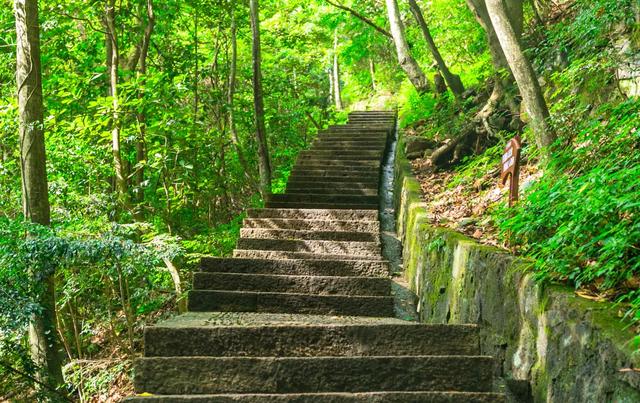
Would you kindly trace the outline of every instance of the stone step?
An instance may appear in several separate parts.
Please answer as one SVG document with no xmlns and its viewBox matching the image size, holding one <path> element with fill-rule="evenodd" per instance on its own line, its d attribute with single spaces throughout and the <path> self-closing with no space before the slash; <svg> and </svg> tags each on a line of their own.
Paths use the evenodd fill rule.
<svg viewBox="0 0 640 403">
<path fill-rule="evenodd" d="M 350 220 L 373 221 L 377 221 L 379 212 L 365 209 L 360 211 L 356 210 L 346 210 L 342 211 L 333 209 L 275 209 L 263 208 L 261 209 L 247 209 L 247 218 L 275 218 L 290 219 L 333 220 Z"/>
<path fill-rule="evenodd" d="M 377 296 L 389 296 L 391 291 L 391 284 L 389 278 L 373 277 L 354 277 L 338 276 L 334 277 L 299 275 L 275 275 L 259 274 L 194 272 L 193 290 L 217 290 L 286 293 L 321 295 L 354 295 Z"/>
<path fill-rule="evenodd" d="M 232 357 L 148 357 L 136 359 L 134 368 L 136 375 L 134 383 L 135 391 L 157 394 L 274 393 L 400 391 L 452 391 L 489 392 L 492 388 L 493 361 L 490 357 L 476 356 L 378 356 L 374 357 L 314 357 L 310 358 Z"/>
<path fill-rule="evenodd" d="M 337 189 L 336 187 L 330 188 L 315 187 L 299 188 L 292 187 L 294 188 L 287 187 L 286 194 L 305 194 L 309 193 L 318 194 L 333 194 L 340 193 L 346 195 L 366 195 L 371 196 L 380 194 L 377 188 L 378 187 L 369 189 Z"/>
<path fill-rule="evenodd" d="M 376 205 L 379 203 L 379 199 L 378 195 L 372 196 L 350 195 L 336 194 L 329 195 L 325 194 L 274 194 L 269 196 L 268 201 L 271 202 L 285 202 L 290 203 L 294 202 L 311 203 L 325 203 L 348 204 L 371 204 Z M 353 178 L 353 176 L 348 176 L 349 178 Z"/>
<path fill-rule="evenodd" d="M 295 177 L 291 177 L 288 182 L 288 186 L 293 185 L 297 186 L 301 184 L 312 183 L 333 183 L 340 186 L 345 186 L 352 185 L 355 187 L 365 185 L 369 186 L 373 188 L 377 188 L 380 180 L 378 176 L 364 177 L 342 176 L 297 176 Z"/>
<path fill-rule="evenodd" d="M 334 393 L 274 394 L 233 394 L 201 395 L 161 395 L 139 396 L 125 399 L 124 402 L 145 403 L 199 403 L 203 402 L 212 403 L 231 403 L 235 402 L 268 403 L 357 403 L 365 402 L 370 403 L 405 403 L 409 402 L 448 403 L 506 403 L 506 398 L 504 394 L 484 392 L 378 392 L 343 393 Z"/>
<path fill-rule="evenodd" d="M 284 229 L 306 231 L 334 231 L 363 232 L 372 233 L 378 235 L 380 229 L 378 221 L 344 220 L 315 220 L 293 219 L 259 219 L 245 218 L 243 222 L 243 228 L 250 228 L 279 229 Z"/>
<path fill-rule="evenodd" d="M 379 206 L 376 204 L 363 204 L 341 203 L 305 202 L 269 202 L 264 205 L 268 208 L 291 209 L 334 209 L 343 210 L 348 209 L 361 210 L 365 209 L 378 210 Z"/>
<path fill-rule="evenodd" d="M 343 356 L 440 355 L 479 355 L 479 341 L 478 330 L 476 326 L 438 325 L 419 325 L 408 322 L 404 324 L 386 323 L 382 320 L 368 324 L 337 324 L 291 323 L 262 325 L 249 323 L 241 325 L 231 323 L 223 325 L 208 322 L 209 313 L 190 313 L 187 317 L 175 318 L 144 329 L 145 357 L 196 356 L 219 357 L 290 357 Z"/>
<path fill-rule="evenodd" d="M 313 159 L 301 159 L 297 161 L 295 167 L 297 168 L 305 166 L 312 166 L 337 167 L 368 167 L 374 170 L 378 170 L 380 167 L 380 162 L 375 160 L 344 160 L 329 158 L 317 158 Z"/>
<path fill-rule="evenodd" d="M 323 240 L 346 241 L 373 242 L 379 242 L 380 237 L 379 233 L 351 231 L 331 231 L 280 229 L 250 228 L 242 228 L 240 231 L 240 238 L 266 239 L 281 240 Z"/>
<path fill-rule="evenodd" d="M 333 143 L 337 145 L 339 144 L 345 146 L 359 147 L 366 146 L 374 146 L 382 148 L 386 146 L 388 142 L 387 135 L 374 135 L 373 137 L 369 135 L 364 135 L 348 136 L 344 133 L 337 133 L 326 133 L 317 136 L 315 140 L 311 144 L 313 146 L 323 144 L 329 144 Z"/>
<path fill-rule="evenodd" d="M 321 132 L 341 132 L 360 131 L 364 131 L 370 133 L 374 133 L 378 134 L 383 133 L 388 133 L 392 129 L 390 124 L 382 124 L 374 122 L 363 122 L 358 124 L 336 125 L 331 125 L 327 127 L 328 128 Z"/>
<path fill-rule="evenodd" d="M 205 257 L 200 260 L 200 270 L 206 272 L 241 273 L 251 273 L 297 275 L 340 276 L 351 276 L 386 277 L 390 274 L 389 264 L 381 259 L 375 260 L 324 259 L 320 260 L 311 260 L 289 259 L 282 260 L 258 258 L 229 258 Z M 257 252 L 268 252 L 266 251 L 253 251 Z"/>
<path fill-rule="evenodd" d="M 352 170 L 335 168 L 322 170 L 316 167 L 295 167 L 289 178 L 296 177 L 304 177 L 308 176 L 315 177 L 354 177 L 375 178 L 379 178 L 380 173 L 377 169 L 373 171 L 369 169 L 357 170 Z"/>
<path fill-rule="evenodd" d="M 294 313 L 383 317 L 392 317 L 394 313 L 393 296 L 372 296 L 320 295 L 300 293 L 259 292 L 243 291 L 198 290 L 189 291 L 188 306 L 189 311 L 199 312 L 208 311 L 243 312 Z"/>
<path fill-rule="evenodd" d="M 357 161 L 369 160 L 380 161 L 382 158 L 382 151 L 367 152 L 351 151 L 342 151 L 338 152 L 328 151 L 317 151 L 304 151 L 299 154 L 298 160 L 313 159 L 321 159 L 344 160 L 359 160 Z"/>
<path fill-rule="evenodd" d="M 281 240 L 265 239 L 239 238 L 237 244 L 237 249 L 281 251 L 292 252 L 322 253 L 327 254 L 351 254 L 361 256 L 380 255 L 380 242 L 337 241 L 327 240 Z"/>
<path fill-rule="evenodd" d="M 359 173 L 369 173 L 372 177 L 379 177 L 381 170 L 380 164 L 373 166 L 361 165 L 341 164 L 337 165 L 329 164 L 323 161 L 317 162 L 307 162 L 303 161 L 296 164 L 293 168 L 293 172 L 300 172 L 312 170 L 319 171 L 328 170 L 332 172 L 338 171 L 342 173 L 350 172 Z M 324 172 L 319 172 L 317 173 L 321 174 Z"/>
<path fill-rule="evenodd" d="M 386 146 L 378 145 L 373 145 L 369 143 L 364 143 L 363 145 L 343 144 L 337 144 L 317 143 L 311 147 L 310 151 L 314 152 L 319 151 L 336 153 L 344 151 L 355 152 L 383 152 Z"/>
<path fill-rule="evenodd" d="M 334 134 L 330 135 L 322 135 L 317 137 L 313 144 L 339 144 L 355 146 L 372 145 L 378 146 L 382 146 L 387 144 L 387 140 L 386 136 L 380 136 L 372 138 L 369 136 L 363 136 L 347 137 L 343 134 Z"/>
<path fill-rule="evenodd" d="M 350 254 L 349 255 L 302 252 L 275 251 L 261 250 L 235 249 L 233 252 L 233 258 L 264 259 L 299 259 L 323 261 L 327 260 L 336 261 L 375 261 L 386 262 L 382 256 L 374 255 L 363 256 Z"/>
<path fill-rule="evenodd" d="M 348 190 L 357 191 L 355 190 L 373 191 L 377 194 L 379 191 L 377 183 L 353 182 L 341 183 L 335 182 L 315 181 L 308 181 L 300 180 L 287 183 L 287 192 L 293 190 L 316 189 L 331 190 L 335 190 L 335 193 L 341 193 Z"/>
</svg>

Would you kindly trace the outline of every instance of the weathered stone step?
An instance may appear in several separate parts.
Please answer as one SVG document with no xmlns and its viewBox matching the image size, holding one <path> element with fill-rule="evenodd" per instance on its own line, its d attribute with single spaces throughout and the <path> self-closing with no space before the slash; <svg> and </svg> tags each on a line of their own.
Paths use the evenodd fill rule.
<svg viewBox="0 0 640 403">
<path fill-rule="evenodd" d="M 290 203 L 294 202 L 311 203 L 325 203 L 348 204 L 370 204 L 377 205 L 379 202 L 379 198 L 377 195 L 373 196 L 348 195 L 336 194 L 331 195 L 323 194 L 274 194 L 269 196 L 268 201 L 271 202 L 285 202 Z M 354 176 L 349 176 L 347 177 L 351 178 Z"/>
<path fill-rule="evenodd" d="M 360 203 L 356 204 L 352 203 L 335 203 L 313 202 L 268 202 L 264 205 L 268 208 L 291 209 L 335 209 L 342 210 L 349 209 L 360 210 L 367 209 L 376 210 L 380 207 L 376 204 L 364 204 Z"/>
<path fill-rule="evenodd" d="M 320 136 L 315 140 L 314 144 L 341 144 L 355 146 L 372 145 L 379 146 L 386 145 L 387 141 L 386 136 L 379 136 L 373 138 L 369 136 L 364 136 L 346 137 L 342 134 L 334 134 L 330 135 L 326 135 Z"/>
<path fill-rule="evenodd" d="M 378 145 L 373 145 L 369 143 L 365 143 L 362 145 L 326 143 L 317 143 L 311 147 L 311 151 L 314 152 L 319 151 L 336 153 L 337 152 L 347 151 L 352 152 L 383 152 L 386 146 Z"/>
<path fill-rule="evenodd" d="M 345 210 L 343 211 L 331 209 L 275 209 L 264 208 L 260 209 L 247 209 L 247 217 L 252 218 L 279 218 L 286 219 L 339 220 L 349 220 L 378 221 L 378 211 L 366 210 Z"/>
<path fill-rule="evenodd" d="M 200 263 L 200 270 L 208 272 L 252 273 L 296 275 L 343 276 L 364 276 L 387 277 L 390 272 L 388 263 L 380 258 L 376 260 L 363 260 L 337 259 L 311 260 L 289 259 L 282 260 L 258 258 L 227 258 L 203 257 Z M 261 253 L 268 251 L 253 251 Z"/>
<path fill-rule="evenodd" d="M 379 169 L 380 165 L 380 161 L 372 160 L 344 160 L 329 158 L 318 158 L 314 159 L 301 159 L 296 162 L 296 168 L 307 166 L 311 166 L 338 167 L 354 167 L 358 166 L 363 167 L 369 167 L 373 169 Z"/>
<path fill-rule="evenodd" d="M 347 168 L 343 169 L 337 168 L 324 169 L 324 170 L 314 166 L 312 167 L 304 166 L 306 167 L 295 167 L 291 175 L 302 176 L 350 176 L 377 177 L 380 175 L 379 170 L 372 170 L 368 168 L 355 168 L 351 167 L 351 169 Z"/>
<path fill-rule="evenodd" d="M 289 178 L 293 180 L 308 178 L 314 178 L 315 181 L 318 178 L 349 178 L 349 180 L 365 181 L 371 179 L 379 179 L 379 172 L 367 172 L 332 170 L 324 170 L 326 171 L 319 170 L 299 169 L 301 168 L 295 169 L 295 167 Z"/>
<path fill-rule="evenodd" d="M 328 133 L 318 136 L 319 141 L 328 142 L 338 141 L 357 142 L 367 143 L 372 142 L 378 142 L 387 141 L 387 135 L 369 135 L 365 133 L 357 132 L 351 133 Z"/>
<path fill-rule="evenodd" d="M 308 231 L 341 231 L 364 232 L 373 233 L 378 235 L 379 231 L 379 221 L 345 220 L 315 220 L 293 219 L 258 219 L 246 218 L 243 222 L 243 228 L 286 229 Z"/>
<path fill-rule="evenodd" d="M 342 186 L 353 184 L 355 188 L 357 186 L 367 185 L 372 187 L 377 188 L 380 180 L 378 176 L 364 177 L 342 176 L 298 176 L 289 178 L 288 186 L 293 185 L 297 186 L 301 184 L 313 182 L 320 183 L 333 183 Z"/>
<path fill-rule="evenodd" d="M 366 195 L 371 196 L 380 194 L 377 187 L 369 189 L 351 189 L 345 188 L 339 189 L 335 187 L 331 188 L 314 187 L 300 188 L 294 188 L 287 187 L 286 194 L 305 194 L 309 193 L 318 194 L 333 194 L 340 193 L 346 195 Z"/>
<path fill-rule="evenodd" d="M 481 392 L 379 392 L 344 393 L 330 393 L 279 394 L 228 394 L 206 395 L 162 395 L 140 396 L 125 399 L 125 402 L 144 403 L 189 403 L 193 402 L 222 403 L 244 402 L 261 403 L 359 403 L 363 402 L 372 403 L 415 403 L 419 402 L 432 403 L 506 403 L 506 398 L 504 394 Z"/>
<path fill-rule="evenodd" d="M 334 277 L 320 276 L 251 274 L 239 273 L 219 273 L 197 272 L 194 275 L 194 282 L 193 289 L 198 290 L 213 290 L 238 291 L 288 293 L 322 295 L 343 295 L 386 296 L 390 295 L 391 289 L 390 279 L 378 277 L 354 277 L 338 276 Z"/>
<path fill-rule="evenodd" d="M 386 124 L 380 124 L 375 122 L 369 123 L 364 122 L 361 124 L 333 125 L 328 126 L 323 132 L 328 132 L 337 131 L 341 132 L 352 131 L 365 131 L 369 133 L 386 133 L 391 130 L 391 126 Z"/>
<path fill-rule="evenodd" d="M 300 252 L 258 250 L 236 249 L 232 252 L 235 258 L 264 259 L 304 259 L 322 261 L 328 260 L 335 261 L 375 261 L 386 262 L 382 256 L 374 255 L 369 255 L 365 256 L 349 254 L 350 255 L 340 254 L 328 254 L 322 253 Z"/>
<path fill-rule="evenodd" d="M 342 151 L 338 152 L 328 151 L 317 151 L 304 151 L 299 154 L 298 160 L 311 159 L 322 159 L 345 160 L 372 160 L 379 161 L 382 157 L 382 151 L 367 152 L 351 151 Z"/>
<path fill-rule="evenodd" d="M 287 184 L 287 191 L 294 190 L 314 189 L 335 190 L 335 193 L 340 193 L 347 190 L 362 190 L 379 192 L 377 183 L 373 182 L 365 183 L 367 182 L 348 182 L 344 183 L 336 182 L 316 181 L 316 177 L 313 181 L 306 181 L 302 180 L 296 181 L 292 181 Z"/>
<path fill-rule="evenodd" d="M 436 355 L 479 355 L 479 342 L 478 329 L 474 326 L 436 325 L 420 325 L 407 322 L 403 324 L 359 324 L 280 324 L 260 325 L 250 324 L 242 325 L 232 324 L 224 326 L 206 323 L 207 313 L 189 313 L 190 317 L 173 319 L 145 329 L 144 335 L 145 357 L 196 356 L 225 357 L 286 357 L 347 356 Z"/>
<path fill-rule="evenodd" d="M 330 231 L 310 230 L 275 229 L 255 228 L 242 228 L 240 231 L 240 238 L 266 239 L 281 240 L 323 240 L 346 241 L 375 242 L 379 242 L 379 233 L 351 231 Z"/>
<path fill-rule="evenodd" d="M 357 296 L 335 295 L 319 295 L 299 293 L 258 292 L 242 291 L 198 290 L 190 290 L 188 301 L 188 310 L 193 311 L 260 312 L 283 313 L 298 313 L 336 315 L 349 315 L 382 317 L 394 315 L 393 297 L 387 296 Z"/>
<path fill-rule="evenodd" d="M 362 256 L 376 255 L 380 255 L 380 242 L 336 241 L 314 240 L 279 240 L 265 239 L 239 238 L 237 244 L 237 249 L 299 252 L 333 254 L 350 254 Z"/>
<path fill-rule="evenodd" d="M 353 392 L 382 391 L 453 391 L 490 392 L 492 387 L 493 362 L 491 358 L 480 356 L 393 356 L 389 357 L 315 357 L 311 358 L 187 357 L 158 357 L 137 359 L 135 363 L 136 375 L 134 385 L 136 392 L 145 392 L 160 394 L 252 393 Z"/>
</svg>

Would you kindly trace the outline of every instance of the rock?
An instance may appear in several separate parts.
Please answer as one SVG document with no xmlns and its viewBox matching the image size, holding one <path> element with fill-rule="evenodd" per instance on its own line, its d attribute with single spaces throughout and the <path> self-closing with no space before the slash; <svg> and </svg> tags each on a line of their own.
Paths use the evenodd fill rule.
<svg viewBox="0 0 640 403">
<path fill-rule="evenodd" d="M 413 159 L 422 157 L 427 149 L 432 151 L 435 146 L 435 141 L 423 137 L 413 136 L 411 137 L 407 137 L 405 141 L 405 149 L 404 147 L 405 154 L 409 159 Z"/>
<path fill-rule="evenodd" d="M 462 228 L 476 223 L 477 221 L 477 219 L 473 217 L 465 217 L 461 219 L 458 224 L 458 227 Z"/>
</svg>

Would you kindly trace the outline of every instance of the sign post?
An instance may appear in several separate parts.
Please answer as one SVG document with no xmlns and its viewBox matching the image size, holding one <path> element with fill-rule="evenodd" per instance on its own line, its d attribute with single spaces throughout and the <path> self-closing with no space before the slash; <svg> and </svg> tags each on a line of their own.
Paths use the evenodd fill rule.
<svg viewBox="0 0 640 403">
<path fill-rule="evenodd" d="M 502 157 L 501 168 L 501 181 L 503 185 L 507 183 L 507 179 L 510 183 L 509 190 L 509 205 L 511 208 L 518 199 L 520 166 L 520 161 L 521 139 L 519 135 L 517 135 L 508 142 L 505 148 L 505 151 Z"/>
</svg>

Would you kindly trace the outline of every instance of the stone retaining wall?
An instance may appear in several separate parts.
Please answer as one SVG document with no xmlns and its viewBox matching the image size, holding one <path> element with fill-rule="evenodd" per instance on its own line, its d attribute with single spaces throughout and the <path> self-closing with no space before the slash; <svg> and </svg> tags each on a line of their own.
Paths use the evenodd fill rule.
<svg viewBox="0 0 640 403">
<path fill-rule="evenodd" d="M 420 187 L 403 153 L 404 147 L 400 140 L 395 161 L 395 196 L 398 234 L 403 244 L 404 273 L 411 289 L 418 295 L 420 320 L 424 322 L 459 324 L 476 323 L 481 325 L 481 351 L 496 358 L 496 375 L 503 378 L 511 391 L 522 396 L 518 401 L 553 402 L 640 402 L 640 373 L 623 369 L 640 368 L 640 357 L 629 344 L 634 335 L 618 321 L 616 308 L 610 304 L 598 303 L 576 297 L 572 289 L 555 286 L 543 288 L 534 282 L 531 274 L 526 273 L 528 262 L 498 248 L 482 245 L 459 233 L 430 225 L 426 217 L 425 204 L 421 198 Z"/>
</svg>

